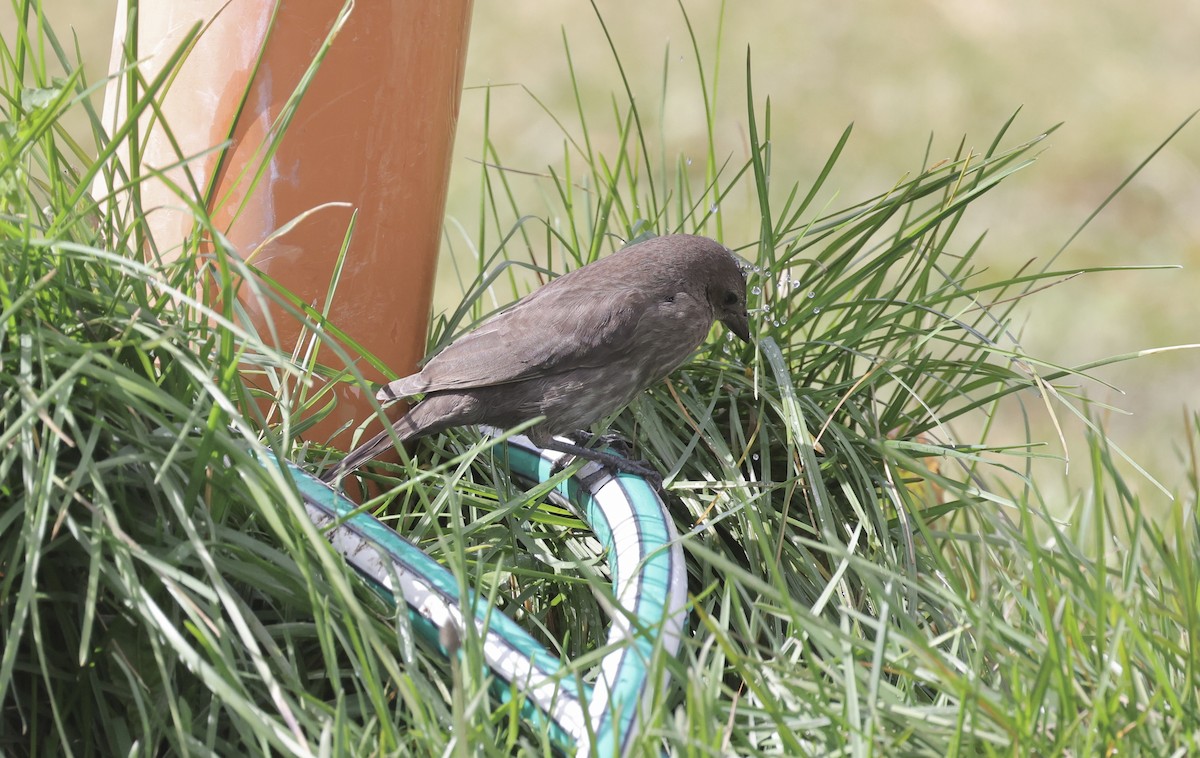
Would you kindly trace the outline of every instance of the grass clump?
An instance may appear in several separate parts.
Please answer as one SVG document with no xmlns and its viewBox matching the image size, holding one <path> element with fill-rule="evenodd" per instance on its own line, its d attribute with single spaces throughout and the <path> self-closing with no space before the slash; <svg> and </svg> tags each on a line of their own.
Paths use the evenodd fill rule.
<svg viewBox="0 0 1200 758">
<path fill-rule="evenodd" d="M 170 258 L 144 254 L 148 234 L 135 189 L 147 178 L 112 159 L 137 133 L 136 116 L 152 108 L 167 76 L 148 83 L 133 67 L 125 71 L 127 91 L 140 93 L 130 108 L 132 119 L 106 134 L 90 102 L 92 91 L 47 24 L 31 24 L 43 37 L 20 36 L 0 51 L 4 88 L 3 161 L 0 167 L 0 601 L 0 751 L 8 755 L 228 754 L 437 750 L 446 737 L 431 726 L 448 717 L 440 668 L 431 680 L 393 612 L 362 586 L 311 524 L 286 474 L 260 464 L 255 453 L 266 442 L 282 452 L 290 444 L 266 428 L 238 366 L 295 379 L 303 372 L 240 324 L 231 285 L 241 264 L 204 215 L 204 198 L 182 192 L 180 201 L 194 212 L 198 234 Z M 70 109 L 86 111 L 93 143 L 81 146 L 60 125 Z M 381 723 L 367 714 L 401 700 L 409 703 Z M 109 197 L 92 198 L 97 175 L 115 189 Z M 35 4 L 21 4 L 19 17 L 40 20 Z M 72 74 L 55 79 L 44 56 Z"/>
<path fill-rule="evenodd" d="M 434 321 L 433 350 L 530 286 L 524 271 L 563 272 L 644 233 L 697 232 L 721 237 L 751 265 L 756 345 L 711 339 L 688 366 L 612 420 L 666 476 L 690 569 L 690 635 L 679 660 L 655 659 L 655 673 L 670 672 L 638 749 L 686 754 L 1185 754 L 1197 744 L 1197 531 L 1194 474 L 1157 524 L 1086 404 L 1068 393 L 1085 374 L 1025 355 L 1010 328 L 1023 297 L 1088 269 L 1018 270 L 1003 277 L 974 268 L 981 239 L 959 240 L 962 215 L 1015 172 L 1030 166 L 1042 135 L 1013 144 L 1007 123 L 987 150 L 934 159 L 876 196 L 834 212 L 820 205 L 832 167 L 847 154 L 848 130 L 814 180 L 792 185 L 773 173 L 770 106 L 755 99 L 747 65 L 746 156 L 735 160 L 710 138 L 698 175 L 674 154 L 626 80 L 612 106 L 614 150 L 600 149 L 598 117 L 581 105 L 575 130 L 563 125 L 564 159 L 542 177 L 508 171 L 490 139 L 482 147 L 480 219 L 452 243 L 472 251 L 461 305 Z M 54 81 L 34 50 L 51 50 L 66 71 L 78 70 L 45 24 L 37 46 L 25 35 L 4 48 L 4 161 L 0 168 L 0 499 L 0 746 L 10 754 L 287 753 L 546 753 L 547 737 L 521 722 L 517 703 L 496 703 L 476 665 L 447 666 L 415 643 L 404 618 L 372 595 L 314 530 L 286 476 L 255 458 L 262 444 L 293 460 L 307 456 L 296 398 L 281 392 L 265 416 L 236 367 L 276 378 L 262 387 L 311 386 L 312 370 L 271 349 L 241 320 L 231 283 L 248 269 L 211 229 L 202 192 L 180 190 L 200 232 L 170 261 L 148 256 L 136 189 L 146 177 L 122 172 L 111 156 L 138 133 L 133 121 L 107 135 L 90 109 L 89 85 L 77 72 Z M 425 441 L 388 490 L 388 518 L 588 676 L 606 632 L 602 562 L 578 521 L 509 482 L 501 456 L 481 455 L 470 430 Z M 996 439 L 996 419 L 1038 413 L 1084 422 L 1089 484 L 1055 500 L 1044 495 L 1033 464 L 1053 449 L 1033 439 Z M 93 145 L 78 145 L 58 124 L 70 108 L 88 112 Z M 701 68 L 702 100 L 714 135 L 716 75 Z M 125 70 L 143 113 L 162 89 Z M 95 176 L 104 175 L 114 195 L 92 199 Z M 479 640 L 465 636 L 464 662 L 477 662 Z M 315 333 L 328 326 L 298 308 Z"/>
</svg>

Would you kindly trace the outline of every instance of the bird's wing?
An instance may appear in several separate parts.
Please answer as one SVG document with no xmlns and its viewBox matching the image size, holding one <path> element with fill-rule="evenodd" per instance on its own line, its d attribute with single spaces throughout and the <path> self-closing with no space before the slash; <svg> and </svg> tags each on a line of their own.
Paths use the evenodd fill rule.
<svg viewBox="0 0 1200 758">
<path fill-rule="evenodd" d="M 503 384 L 593 365 L 603 365 L 625 351 L 637 331 L 638 323 L 650 304 L 650 297 L 638 289 L 622 288 L 600 292 L 547 286 L 529 296 L 510 309 L 495 316 L 455 341 L 430 361 L 421 372 L 393 383 L 393 395 L 400 396 L 436 391 Z"/>
</svg>

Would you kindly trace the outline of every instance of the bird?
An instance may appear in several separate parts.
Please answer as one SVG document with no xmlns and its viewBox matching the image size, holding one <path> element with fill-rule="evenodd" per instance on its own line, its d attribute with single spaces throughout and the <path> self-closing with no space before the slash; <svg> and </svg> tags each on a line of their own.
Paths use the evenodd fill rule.
<svg viewBox="0 0 1200 758">
<path fill-rule="evenodd" d="M 391 425 L 400 443 L 455 427 L 481 425 L 507 429 L 542 416 L 525 434 L 539 447 L 598 462 L 608 469 L 649 476 L 658 474 L 644 464 L 560 438 L 583 434 L 593 424 L 628 404 L 641 392 L 672 373 L 704 341 L 717 320 L 746 343 L 751 341 L 745 277 L 742 264 L 727 247 L 706 237 L 676 233 L 642 240 L 554 279 L 451 342 L 415 373 L 390 382 L 375 395 L 381 404 L 422 395 L 422 399 Z M 346 455 L 320 478 L 330 483 L 392 448 L 393 436 L 387 428 Z"/>
</svg>

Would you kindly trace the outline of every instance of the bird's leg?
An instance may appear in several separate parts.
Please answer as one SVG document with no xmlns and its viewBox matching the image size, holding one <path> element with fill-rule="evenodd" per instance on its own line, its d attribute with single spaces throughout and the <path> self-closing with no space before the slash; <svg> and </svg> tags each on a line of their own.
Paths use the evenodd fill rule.
<svg viewBox="0 0 1200 758">
<path fill-rule="evenodd" d="M 563 453 L 578 458 L 595 462 L 612 472 L 628 473 L 646 479 L 659 492 L 662 488 L 662 475 L 647 462 L 631 460 L 614 454 L 577 445 L 553 438 L 541 447 Z M 560 463 L 564 466 L 571 462 L 565 460 Z"/>
<path fill-rule="evenodd" d="M 633 445 L 626 437 L 614 432 L 597 435 L 585 430 L 578 430 L 567 436 L 582 447 L 593 448 L 610 448 L 618 455 L 627 459 L 632 458 L 633 450 Z"/>
</svg>

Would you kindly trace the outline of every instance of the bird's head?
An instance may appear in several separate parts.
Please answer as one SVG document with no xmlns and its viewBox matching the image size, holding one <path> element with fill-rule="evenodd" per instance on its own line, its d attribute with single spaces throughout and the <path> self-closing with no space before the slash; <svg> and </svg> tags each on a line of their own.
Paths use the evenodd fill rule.
<svg viewBox="0 0 1200 758">
<path fill-rule="evenodd" d="M 726 247 L 709 238 L 685 234 L 675 234 L 651 238 L 628 247 L 608 259 L 614 266 L 619 260 L 622 266 L 640 273 L 649 283 L 650 289 L 668 303 L 675 303 L 678 295 L 686 295 L 689 302 L 699 306 L 706 305 L 713 319 L 721 321 L 730 331 L 746 342 L 751 341 L 745 276 L 738 258 Z M 700 315 L 695 311 L 681 311 L 688 314 Z"/>
</svg>

